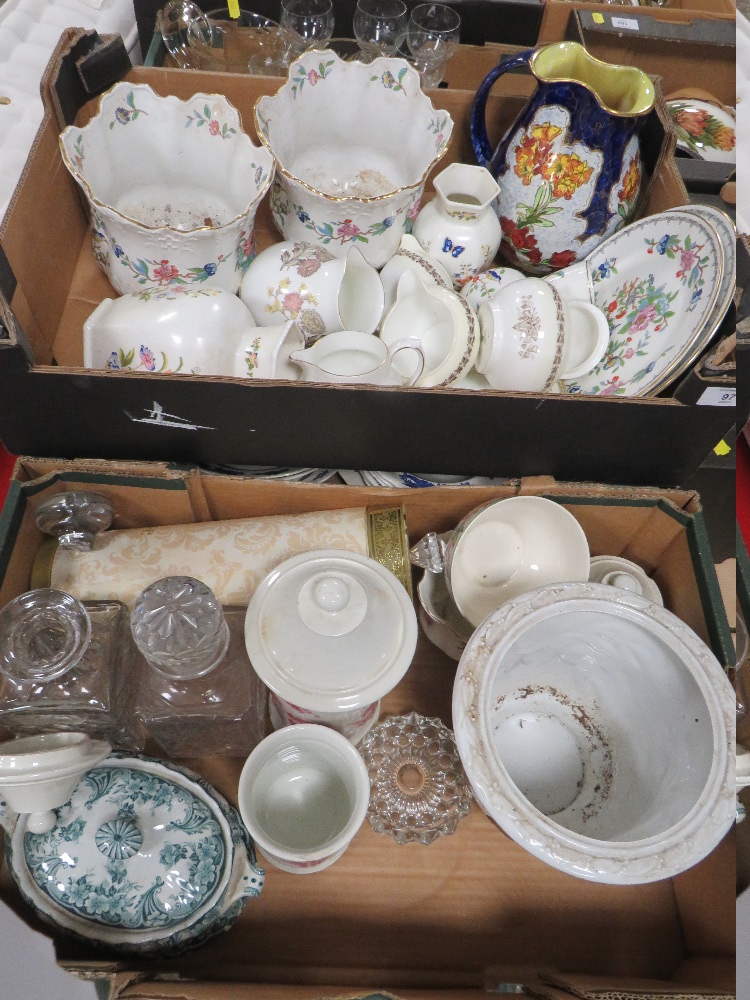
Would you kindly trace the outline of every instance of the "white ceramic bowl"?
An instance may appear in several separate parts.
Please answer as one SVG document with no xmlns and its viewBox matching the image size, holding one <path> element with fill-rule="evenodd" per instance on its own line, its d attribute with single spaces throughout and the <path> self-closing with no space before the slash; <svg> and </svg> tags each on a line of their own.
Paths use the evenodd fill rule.
<svg viewBox="0 0 750 1000">
<path fill-rule="evenodd" d="M 270 198 L 273 219 L 286 240 L 318 242 L 340 256 L 355 244 L 370 263 L 380 269 L 396 251 L 401 237 L 416 216 L 427 175 L 446 150 L 454 124 L 448 112 L 436 109 L 421 89 L 419 73 L 404 60 L 382 57 L 369 63 L 344 61 L 332 50 L 310 50 L 291 64 L 287 81 L 274 96 L 262 96 L 254 106 L 257 135 L 275 157 L 277 171 Z"/>
<path fill-rule="evenodd" d="M 734 737 L 734 694 L 723 669 L 703 641 L 674 614 L 639 596 L 599 584 L 571 583 L 543 587 L 509 602 L 492 614 L 471 637 L 460 660 L 453 693 L 453 719 L 459 752 L 476 797 L 489 816 L 527 851 L 562 871 L 594 882 L 637 884 L 668 878 L 694 865 L 714 849 L 730 827 L 735 815 Z"/>
<path fill-rule="evenodd" d="M 83 190 L 91 207 L 94 255 L 118 293 L 128 293 L 155 286 L 215 286 L 236 293 L 245 269 L 254 256 L 254 219 L 259 202 L 270 185 L 274 170 L 273 158 L 263 146 L 256 147 L 242 128 L 238 112 L 222 95 L 199 93 L 182 102 L 176 96 L 159 97 L 149 85 L 120 82 L 102 96 L 98 112 L 85 127 L 68 126 L 59 138 L 64 163 Z"/>
<path fill-rule="evenodd" d="M 361 756 L 348 740 L 338 732 L 319 725 L 297 725 L 282 729 L 266 737 L 253 751 L 245 763 L 240 777 L 238 793 L 239 810 L 246 827 L 268 860 L 281 870 L 306 875 L 327 868 L 342 855 L 366 817 L 370 794 L 370 785 L 367 769 Z"/>
</svg>

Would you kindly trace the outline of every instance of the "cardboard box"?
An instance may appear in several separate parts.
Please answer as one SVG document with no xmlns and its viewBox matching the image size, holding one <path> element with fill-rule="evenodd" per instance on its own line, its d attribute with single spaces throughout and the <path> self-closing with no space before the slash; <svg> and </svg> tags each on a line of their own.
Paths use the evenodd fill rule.
<svg viewBox="0 0 750 1000">
<path fill-rule="evenodd" d="M 202 949 L 172 960 L 139 963 L 84 949 L 61 937 L 54 942 L 59 963 L 77 975 L 110 979 L 110 997 L 248 998 L 290 1000 L 352 996 L 383 989 L 409 1000 L 480 1000 L 486 990 L 530 981 L 541 972 L 581 972 L 615 977 L 622 988 L 632 979 L 668 979 L 731 993 L 734 976 L 734 843 L 731 835 L 703 862 L 674 879 L 638 886 L 607 886 L 569 877 L 540 862 L 506 837 L 475 807 L 454 834 L 429 845 L 400 845 L 364 825 L 341 860 L 326 872 L 300 879 L 269 867 L 263 895 L 246 907 L 237 925 Z M 412 543 L 430 529 L 446 530 L 483 500 L 520 493 L 550 496 L 563 503 L 584 527 L 593 554 L 618 553 L 639 561 L 660 585 L 666 605 L 700 634 L 726 663 L 728 631 L 697 495 L 686 491 L 630 490 L 536 479 L 505 487 L 386 490 L 252 481 L 147 463 L 71 462 L 26 458 L 19 461 L 0 523 L 0 605 L 28 587 L 32 563 L 42 538 L 33 521 L 34 507 L 55 491 L 84 485 L 110 495 L 118 510 L 115 527 L 174 523 L 402 501 Z M 385 715 L 414 710 L 449 722 L 455 664 L 420 636 L 416 657 L 405 678 L 383 702 Z M 189 762 L 234 802 L 241 761 L 214 759 Z M 14 889 L 6 868 L 0 875 L 0 895 L 29 922 L 38 926 Z"/>
<path fill-rule="evenodd" d="M 7 448 L 16 453 L 45 453 L 63 456 L 156 459 L 219 464 L 264 464 L 332 468 L 382 469 L 497 476 L 549 474 L 558 479 L 672 485 L 684 482 L 733 422 L 725 407 L 688 407 L 669 397 L 643 399 L 462 391 L 453 389 L 400 389 L 245 381 L 236 379 L 88 371 L 82 368 L 82 324 L 98 302 L 112 291 L 92 255 L 86 215 L 78 188 L 64 167 L 58 149 L 59 121 L 86 120 L 98 106 L 89 98 L 103 87 L 110 49 L 118 74 L 117 40 L 102 54 L 96 34 L 70 30 L 64 35 L 44 80 L 47 112 L 22 179 L 0 232 L 0 242 L 9 266 L 0 269 L 7 304 L 0 303 L 0 322 L 7 334 L 0 342 L 0 425 Z M 277 88 L 278 80 L 177 70 L 132 68 L 127 79 L 150 83 L 158 92 L 186 97 L 200 90 L 224 91 L 241 112 L 246 130 L 253 132 L 252 108 L 259 93 Z M 653 174 L 644 209 L 646 215 L 688 201 L 665 138 L 665 121 L 655 116 L 647 147 L 647 168 Z M 454 140 L 439 169 L 452 160 L 472 162 L 468 121 L 474 92 L 445 90 L 433 95 L 454 117 Z M 497 139 L 516 117 L 529 83 L 527 75 L 507 74 L 487 103 Z M 277 238 L 265 199 L 255 220 L 259 248 Z M 156 403 L 179 420 L 148 421 Z M 87 62 L 96 64 L 95 88 L 84 71 Z"/>
</svg>

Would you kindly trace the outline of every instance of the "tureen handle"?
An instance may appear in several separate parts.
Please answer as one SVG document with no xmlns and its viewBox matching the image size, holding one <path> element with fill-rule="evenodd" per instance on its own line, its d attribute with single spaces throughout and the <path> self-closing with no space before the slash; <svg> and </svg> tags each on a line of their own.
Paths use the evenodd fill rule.
<svg viewBox="0 0 750 1000">
<path fill-rule="evenodd" d="M 432 573 L 438 574 L 444 572 L 446 545 L 445 540 L 438 534 L 434 532 L 429 532 L 414 546 L 409 550 L 409 558 L 411 563 Z"/>
<path fill-rule="evenodd" d="M 19 814 L 10 808 L 7 802 L 0 798 L 0 825 L 8 835 L 12 834 L 16 824 Z"/>
<path fill-rule="evenodd" d="M 235 841 L 235 863 L 233 867 L 233 877 L 228 888 L 225 903 L 225 910 L 241 900 L 259 896 L 265 881 L 265 870 L 258 866 L 256 856 L 254 844 L 249 835 L 243 829 L 242 836 L 242 846 Z"/>
</svg>

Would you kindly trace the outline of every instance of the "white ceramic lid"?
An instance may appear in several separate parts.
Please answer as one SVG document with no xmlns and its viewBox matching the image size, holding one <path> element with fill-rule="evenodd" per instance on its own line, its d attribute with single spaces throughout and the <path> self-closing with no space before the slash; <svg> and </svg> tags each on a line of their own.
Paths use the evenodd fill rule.
<svg viewBox="0 0 750 1000">
<path fill-rule="evenodd" d="M 417 641 L 417 620 L 414 606 L 400 581 L 379 563 L 363 555 L 336 550 L 321 550 L 292 557 L 273 570 L 257 588 L 247 610 L 245 633 L 248 654 L 256 672 L 273 693 L 299 707 L 318 712 L 345 711 L 366 706 L 388 693 L 401 679 L 412 661 Z"/>
<path fill-rule="evenodd" d="M 517 496 L 488 504 L 469 519 L 454 542 L 455 546 L 449 564 L 450 590 L 459 612 L 475 627 L 506 601 L 545 584 L 566 581 L 584 582 L 588 579 L 590 561 L 588 544 L 584 531 L 574 517 L 560 504 L 543 497 Z"/>
<path fill-rule="evenodd" d="M 597 556 L 591 558 L 589 581 L 618 587 L 640 595 L 662 606 L 664 602 L 660 590 L 656 584 L 639 565 L 623 557 L 615 556 Z"/>
</svg>

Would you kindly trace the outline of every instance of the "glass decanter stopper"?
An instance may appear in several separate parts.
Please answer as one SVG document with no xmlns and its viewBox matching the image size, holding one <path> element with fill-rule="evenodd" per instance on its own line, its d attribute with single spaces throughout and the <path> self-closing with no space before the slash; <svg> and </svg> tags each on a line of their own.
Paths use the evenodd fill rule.
<svg viewBox="0 0 750 1000">
<path fill-rule="evenodd" d="M 368 814 L 374 831 L 391 835 L 398 843 L 419 842 L 428 845 L 440 836 L 452 834 L 461 818 L 471 811 L 472 793 L 461 763 L 452 732 L 438 718 L 427 718 L 416 713 L 403 716 L 394 716 L 387 718 L 368 732 L 358 747 L 367 767 L 372 787 Z"/>
<path fill-rule="evenodd" d="M 0 725 L 18 734 L 71 730 L 80 731 L 120 746 L 137 747 L 128 728 L 129 685 L 131 673 L 132 645 L 125 629 L 126 607 L 118 601 L 80 601 L 65 592 L 41 587 L 20 595 L 0 610 Z"/>
<path fill-rule="evenodd" d="M 114 516 L 114 508 L 108 498 L 95 492 L 79 491 L 68 491 L 54 496 L 43 502 L 36 511 L 36 523 L 40 530 L 47 534 L 57 538 L 60 545 L 83 551 L 92 550 L 95 535 L 110 527 Z"/>
<path fill-rule="evenodd" d="M 246 756 L 262 737 L 265 715 L 265 689 L 248 660 L 244 639 L 245 608 L 223 607 L 209 587 L 200 581 L 184 575 L 164 578 L 147 587 L 135 601 L 131 615 L 131 629 L 135 643 L 142 656 L 136 671 L 135 715 L 146 734 L 169 757 L 211 755 Z"/>
</svg>

